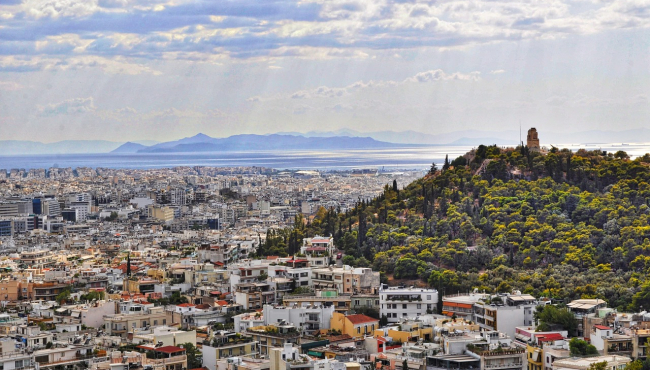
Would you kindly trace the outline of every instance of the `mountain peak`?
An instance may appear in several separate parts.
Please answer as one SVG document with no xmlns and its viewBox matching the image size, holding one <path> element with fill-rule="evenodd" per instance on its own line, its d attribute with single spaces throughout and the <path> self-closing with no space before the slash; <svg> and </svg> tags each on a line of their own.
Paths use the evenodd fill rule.
<svg viewBox="0 0 650 370">
<path fill-rule="evenodd" d="M 191 137 L 189 138 L 191 139 L 211 139 L 213 138 L 207 135 L 202 133 L 199 133 Z"/>
<path fill-rule="evenodd" d="M 130 142 L 126 142 L 117 148 L 111 151 L 111 153 L 135 153 L 142 149 L 146 148 L 148 147 L 141 144 Z"/>
</svg>

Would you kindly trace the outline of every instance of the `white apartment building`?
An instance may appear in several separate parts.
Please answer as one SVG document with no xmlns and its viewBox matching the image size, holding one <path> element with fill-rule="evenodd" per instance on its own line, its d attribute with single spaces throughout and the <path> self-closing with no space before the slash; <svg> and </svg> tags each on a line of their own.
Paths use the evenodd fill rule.
<svg viewBox="0 0 650 370">
<path fill-rule="evenodd" d="M 489 301 L 481 301 L 474 303 L 473 309 L 474 313 L 473 318 L 476 323 L 489 330 L 497 330 L 510 336 L 515 338 L 516 332 L 516 328 L 520 326 L 534 326 L 534 313 L 537 306 L 546 302 L 540 302 L 533 296 L 526 294 L 514 294 L 512 295 L 492 296 Z"/>
<path fill-rule="evenodd" d="M 317 306 L 299 307 L 289 307 L 283 306 L 263 305 L 263 318 L 266 325 L 277 325 L 282 321 L 293 324 L 298 328 L 302 328 L 303 332 L 311 333 L 323 329 L 330 329 L 330 319 L 335 310 L 333 305 L 326 307 L 321 305 Z"/>
<path fill-rule="evenodd" d="M 438 300 L 438 291 L 433 289 L 412 288 L 414 287 L 404 288 L 392 287 L 386 288 L 382 286 L 379 291 L 380 309 L 380 315 L 386 315 L 389 323 L 395 323 L 404 318 L 413 318 L 433 312 L 436 308 Z"/>
<path fill-rule="evenodd" d="M 333 242 L 333 238 L 327 237 L 316 236 L 312 238 L 305 238 L 303 241 L 303 245 L 299 253 L 304 254 L 312 267 L 327 267 L 333 259 L 335 248 Z"/>
</svg>

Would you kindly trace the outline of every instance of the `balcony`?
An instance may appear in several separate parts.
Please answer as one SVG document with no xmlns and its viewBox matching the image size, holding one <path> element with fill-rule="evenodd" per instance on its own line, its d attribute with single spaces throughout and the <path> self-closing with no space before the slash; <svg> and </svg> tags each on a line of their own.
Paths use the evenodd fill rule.
<svg viewBox="0 0 650 370">
<path fill-rule="evenodd" d="M 486 363 L 484 366 L 485 369 L 508 369 L 513 368 L 522 369 L 523 367 L 523 362 L 511 362 L 513 363 L 508 363 L 492 364 Z"/>
</svg>

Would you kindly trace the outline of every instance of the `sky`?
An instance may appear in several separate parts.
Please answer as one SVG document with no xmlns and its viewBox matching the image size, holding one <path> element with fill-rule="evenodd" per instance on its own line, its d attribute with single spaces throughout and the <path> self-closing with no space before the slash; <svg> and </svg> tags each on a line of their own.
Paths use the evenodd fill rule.
<svg viewBox="0 0 650 370">
<path fill-rule="evenodd" d="M 0 140 L 32 140 L 46 142 L 83 139 L 128 140 L 171 140 L 202 133 L 219 138 L 242 133 L 329 131 L 347 128 L 365 132 L 385 130 L 413 130 L 432 134 L 466 130 L 518 130 L 520 121 L 523 127 L 535 126 L 540 131 L 624 130 L 648 126 L 650 115 L 650 0 L 314 0 L 288 1 L 270 0 L 200 1 L 172 0 L 0 0 Z"/>
</svg>

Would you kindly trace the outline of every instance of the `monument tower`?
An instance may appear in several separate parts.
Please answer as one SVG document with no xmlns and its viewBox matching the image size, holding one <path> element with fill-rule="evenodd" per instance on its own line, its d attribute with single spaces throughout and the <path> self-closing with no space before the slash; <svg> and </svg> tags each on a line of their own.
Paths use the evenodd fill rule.
<svg viewBox="0 0 650 370">
<path fill-rule="evenodd" d="M 527 139 L 527 145 L 530 151 L 540 151 L 540 147 L 538 135 L 536 128 L 531 128 L 528 130 Z"/>
</svg>

